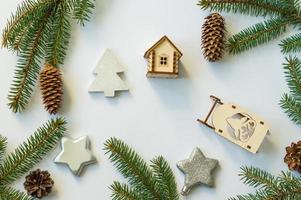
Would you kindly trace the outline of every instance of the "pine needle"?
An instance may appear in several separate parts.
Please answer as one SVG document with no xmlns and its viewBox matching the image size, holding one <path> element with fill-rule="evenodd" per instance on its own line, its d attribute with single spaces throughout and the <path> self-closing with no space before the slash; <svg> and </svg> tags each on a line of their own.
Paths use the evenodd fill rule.
<svg viewBox="0 0 301 200">
<path fill-rule="evenodd" d="M 95 6 L 94 5 L 94 1 L 96 0 L 75 0 L 74 14 L 74 18 L 78 21 L 79 25 L 80 23 L 83 27 L 85 23 L 87 21 L 89 21 L 90 17 Z"/>
<path fill-rule="evenodd" d="M 244 183 L 255 188 L 265 189 L 269 189 L 273 190 L 278 191 L 278 186 L 279 185 L 275 184 L 276 180 L 274 176 L 269 173 L 264 171 L 257 168 L 251 167 L 241 167 L 242 173 L 238 175 L 242 178 L 242 179 Z"/>
<path fill-rule="evenodd" d="M 138 191 L 131 188 L 126 184 L 122 184 L 118 182 L 114 182 L 111 186 L 110 188 L 113 192 L 112 196 L 112 200 L 144 200 L 143 196 L 140 195 Z"/>
<path fill-rule="evenodd" d="M 3 200 L 33 200 L 35 199 L 29 196 L 25 193 L 19 191 L 9 187 L 0 187 L 0 199 Z"/>
<path fill-rule="evenodd" d="M 4 156 L 6 150 L 7 144 L 7 139 L 4 137 L 0 135 L 0 162 L 1 162 Z"/>
<path fill-rule="evenodd" d="M 47 12 L 44 15 L 40 22 L 38 22 L 36 27 L 32 27 L 33 29 L 31 33 L 26 36 L 33 39 L 30 43 L 28 40 L 27 46 L 23 45 L 24 49 L 20 53 L 18 63 L 15 72 L 13 83 L 8 96 L 9 102 L 9 106 L 13 112 L 19 112 L 24 110 L 26 105 L 28 104 L 32 94 L 34 85 L 35 85 L 40 69 L 40 62 L 44 54 L 45 45 L 46 41 L 45 32 L 48 21 L 53 11 L 53 8 L 49 8 Z"/>
<path fill-rule="evenodd" d="M 290 94 L 299 102 L 301 102 L 301 62 L 297 57 L 293 57 L 289 56 L 291 57 L 286 58 L 286 63 L 284 64 L 284 68 L 286 80 L 288 84 L 288 86 L 290 90 Z"/>
<path fill-rule="evenodd" d="M 156 186 L 158 191 L 163 194 L 164 197 L 166 197 L 166 200 L 171 200 L 178 199 L 179 197 L 177 191 L 177 184 L 176 184 L 174 175 L 169 165 L 166 161 L 162 156 L 160 156 L 155 158 L 151 161 L 152 165 L 151 166 L 154 172 L 156 180 Z"/>
<path fill-rule="evenodd" d="M 262 44 L 266 43 L 278 37 L 286 31 L 287 22 L 281 19 L 282 18 L 276 18 L 278 19 L 273 19 L 266 21 L 262 23 L 259 23 L 249 28 L 248 28 L 233 36 L 228 40 L 227 48 L 231 54 L 237 54 L 250 49 L 259 45 Z"/>
<path fill-rule="evenodd" d="M 155 184 L 155 180 L 151 170 L 139 155 L 137 154 L 123 142 L 115 138 L 112 138 L 105 143 L 105 149 L 107 154 L 110 153 L 109 159 L 114 163 L 118 170 L 122 173 L 125 178 L 129 179 L 130 185 L 140 189 L 142 194 L 147 198 L 152 199 L 160 199 L 160 194 L 156 191 Z"/>
<path fill-rule="evenodd" d="M 280 0 L 243 0 L 245 1 L 239 0 L 200 0 L 198 4 L 202 9 L 206 10 L 208 9 L 212 11 L 227 12 L 239 13 L 256 16 L 272 16 L 272 17 L 276 16 L 280 16 L 287 13 L 287 11 L 284 7 L 285 4 L 287 7 L 287 4 Z"/>
<path fill-rule="evenodd" d="M 66 54 L 67 48 L 69 44 L 70 33 L 71 31 L 71 26 L 69 21 L 70 19 L 70 11 L 68 7 L 64 4 L 60 4 L 57 9 L 57 12 L 50 18 L 51 22 L 49 28 L 49 30 L 47 30 L 48 35 L 47 33 L 46 54 L 46 62 L 54 66 L 58 66 L 58 64 L 63 64 Z"/>
<path fill-rule="evenodd" d="M 53 120 L 51 120 L 41 127 L 25 142 L 18 147 L 15 152 L 6 157 L 3 162 L 0 166 L 0 186 L 4 186 L 11 183 L 17 179 L 22 176 L 29 170 L 46 155 L 49 151 L 55 147 L 58 141 L 63 135 L 65 131 L 65 127 L 66 123 L 64 119 L 60 118 Z"/>
<path fill-rule="evenodd" d="M 301 124 L 301 62 L 297 57 L 293 57 L 289 56 L 291 57 L 286 58 L 286 62 L 284 65 L 284 67 L 286 78 L 287 83 L 290 90 L 290 94 L 284 94 L 280 102 L 280 105 L 285 112 L 291 120 L 295 122 L 297 124 Z"/>
<path fill-rule="evenodd" d="M 301 33 L 297 33 L 299 34 L 294 35 L 283 40 L 280 45 L 281 47 L 281 49 L 282 53 L 286 54 L 289 53 L 293 53 L 300 52 L 301 50 Z"/>
<path fill-rule="evenodd" d="M 229 200 L 296 200 L 301 198 L 301 178 L 293 175 L 292 173 L 286 173 L 282 172 L 281 176 L 275 177 L 267 172 L 255 167 L 243 167 L 240 175 L 246 184 L 252 186 L 257 189 L 254 194 L 239 195 L 235 198 L 229 198 Z"/>
<path fill-rule="evenodd" d="M 24 0 L 17 8 L 17 10 L 15 14 L 11 16 L 11 17 L 3 31 L 2 38 L 2 46 L 5 47 L 12 47 L 13 50 L 14 48 L 14 44 L 18 42 L 24 33 L 32 23 L 40 18 L 42 13 L 44 13 L 51 3 L 51 1 L 49 0 L 39 0 L 35 1 L 31 0 Z"/>
<path fill-rule="evenodd" d="M 280 102 L 280 105 L 281 107 L 292 121 L 300 125 L 301 123 L 301 103 L 297 102 L 293 97 L 287 94 L 284 94 Z"/>
<path fill-rule="evenodd" d="M 105 147 L 104 149 L 109 156 L 110 159 L 121 173 L 122 173 L 124 177 L 128 179 L 129 186 L 120 184 L 121 183 L 115 182 L 111 187 L 113 193 L 112 198 L 118 200 L 137 200 L 129 193 L 133 192 L 132 195 L 136 196 L 138 200 L 140 199 L 155 200 L 160 200 L 164 199 L 169 200 L 178 200 L 179 198 L 177 193 L 177 189 L 175 179 L 171 170 L 169 166 L 165 160 L 161 157 L 155 158 L 152 162 L 151 167 L 147 166 L 146 162 L 132 149 L 122 141 L 115 138 L 111 138 L 105 142 Z"/>
</svg>

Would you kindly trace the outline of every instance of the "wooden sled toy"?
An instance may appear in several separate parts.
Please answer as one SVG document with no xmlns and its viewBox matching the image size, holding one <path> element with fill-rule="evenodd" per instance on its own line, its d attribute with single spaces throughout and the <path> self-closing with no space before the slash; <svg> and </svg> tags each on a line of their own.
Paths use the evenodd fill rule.
<svg viewBox="0 0 301 200">
<path fill-rule="evenodd" d="M 212 129 L 219 135 L 225 138 L 235 144 L 247 150 L 252 153 L 257 153 L 264 139 L 269 132 L 269 127 L 264 120 L 242 108 L 236 105 L 229 103 L 225 104 L 218 98 L 214 96 L 209 96 L 213 99 L 214 103 L 207 116 L 204 121 L 199 119 L 197 120 L 201 123 Z M 211 124 L 207 123 L 211 117 Z"/>
</svg>

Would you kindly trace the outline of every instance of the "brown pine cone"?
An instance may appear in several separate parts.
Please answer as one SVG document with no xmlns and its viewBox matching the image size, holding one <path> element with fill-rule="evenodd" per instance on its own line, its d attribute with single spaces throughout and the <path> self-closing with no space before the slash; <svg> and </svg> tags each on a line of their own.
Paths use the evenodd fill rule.
<svg viewBox="0 0 301 200">
<path fill-rule="evenodd" d="M 42 171 L 39 169 L 36 170 L 31 172 L 30 173 L 30 174 L 25 177 L 24 187 L 28 194 L 29 195 L 33 197 L 41 199 L 42 198 L 46 196 L 48 196 L 49 193 L 51 193 L 53 185 L 54 185 L 54 181 L 52 180 L 48 171 Z"/>
<path fill-rule="evenodd" d="M 62 100 L 63 92 L 63 84 L 60 71 L 59 68 L 56 67 L 49 64 L 45 64 L 44 68 L 40 74 L 40 88 L 42 93 L 43 101 L 46 110 L 51 114 L 57 114 L 60 108 Z"/>
<path fill-rule="evenodd" d="M 205 22 L 202 27 L 202 48 L 204 57 L 210 62 L 215 62 L 221 60 L 223 57 L 224 52 L 225 48 L 225 32 L 226 32 L 224 19 L 221 15 L 217 13 L 214 13 L 205 18 Z"/>
<path fill-rule="evenodd" d="M 287 147 L 286 150 L 287 153 L 284 159 L 284 162 L 289 165 L 288 166 L 290 170 L 294 170 L 300 173 L 301 173 L 301 141 L 297 142 L 299 143 L 292 143 L 291 146 Z"/>
</svg>

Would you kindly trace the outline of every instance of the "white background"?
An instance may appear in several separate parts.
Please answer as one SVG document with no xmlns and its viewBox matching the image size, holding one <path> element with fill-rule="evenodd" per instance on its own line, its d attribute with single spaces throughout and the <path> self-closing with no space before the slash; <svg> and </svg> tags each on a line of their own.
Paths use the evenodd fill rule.
<svg viewBox="0 0 301 200">
<path fill-rule="evenodd" d="M 48 199 L 70 199 L 109 200 L 111 192 L 107 187 L 115 180 L 124 180 L 104 155 L 103 144 L 108 137 L 115 136 L 124 140 L 136 150 L 144 159 L 149 160 L 158 155 L 163 155 L 170 163 L 175 173 L 180 191 L 185 176 L 176 168 L 176 162 L 189 156 L 194 147 L 200 147 L 206 155 L 220 160 L 220 166 L 216 174 L 216 188 L 198 187 L 186 198 L 191 200 L 208 199 L 225 199 L 234 195 L 251 191 L 249 187 L 243 185 L 237 176 L 242 165 L 253 165 L 270 171 L 276 175 L 287 168 L 283 161 L 286 146 L 300 138 L 300 128 L 292 123 L 278 106 L 281 96 L 287 89 L 281 64 L 285 58 L 280 52 L 277 40 L 237 56 L 227 55 L 221 63 L 210 64 L 205 61 L 200 52 L 200 34 L 203 18 L 210 13 L 199 9 L 196 0 L 96 0 L 96 8 L 91 21 L 83 29 L 74 23 L 68 56 L 62 70 L 64 75 L 65 91 L 65 100 L 62 113 L 68 121 L 68 132 L 71 136 L 76 137 L 87 134 L 91 139 L 93 151 L 99 164 L 88 167 L 81 178 L 74 177 L 64 165 L 54 165 L 53 160 L 60 149 L 58 148 L 43 160 L 37 167 L 50 171 L 55 181 L 55 191 Z M 204 118 L 213 102 L 208 97 L 213 93 L 227 102 L 233 102 L 250 110 L 265 119 L 271 126 L 271 136 L 264 142 L 259 154 L 253 155 L 216 135 L 210 130 L 196 122 L 197 117 Z M 3 48 L 0 52 L 0 114 L 0 132 L 8 138 L 10 152 L 38 127 L 50 118 L 43 108 L 39 89 L 35 90 L 32 100 L 23 114 L 13 114 L 7 107 L 7 96 L 17 58 L 17 56 Z M 106 48 L 110 48 L 127 68 L 124 77 L 130 88 L 130 93 L 122 92 L 115 99 L 106 98 L 101 94 L 89 94 L 87 90 L 94 78 L 92 71 Z M 184 54 L 182 60 L 181 77 L 175 80 L 146 78 L 146 62 L 143 57 L 145 51 L 166 33 Z M 225 14 L 228 32 L 231 34 L 264 19 L 232 14 Z M 21 0 L 2 0 L 0 10 L 0 29 L 4 28 L 7 19 Z M 14 186 L 22 189 L 23 178 Z"/>
</svg>

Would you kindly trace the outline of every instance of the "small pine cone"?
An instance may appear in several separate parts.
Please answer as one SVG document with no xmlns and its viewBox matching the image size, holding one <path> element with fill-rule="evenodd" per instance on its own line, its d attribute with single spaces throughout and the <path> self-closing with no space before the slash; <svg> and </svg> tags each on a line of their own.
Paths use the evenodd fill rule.
<svg viewBox="0 0 301 200">
<path fill-rule="evenodd" d="M 204 57 L 210 62 L 215 62 L 221 60 L 223 57 L 225 46 L 225 23 L 224 19 L 221 15 L 217 13 L 214 13 L 205 18 L 205 22 L 202 27 L 202 48 Z"/>
<path fill-rule="evenodd" d="M 299 143 L 292 143 L 291 146 L 287 147 L 286 150 L 287 153 L 284 159 L 284 162 L 289 165 L 288 166 L 290 170 L 294 170 L 300 173 L 301 173 L 301 141 L 297 142 Z"/>
<path fill-rule="evenodd" d="M 44 68 L 40 74 L 40 86 L 42 94 L 43 100 L 44 105 L 46 110 L 51 114 L 57 114 L 60 108 L 62 100 L 63 92 L 63 84 L 60 71 L 59 68 L 53 66 L 49 64 L 45 64 Z"/>
<path fill-rule="evenodd" d="M 51 179 L 50 174 L 48 171 L 42 171 L 39 169 L 36 170 L 31 172 L 30 173 L 30 174 L 25 177 L 24 187 L 28 194 L 29 195 L 33 197 L 41 199 L 42 198 L 46 196 L 48 196 L 49 193 L 51 193 L 53 185 L 54 185 L 54 181 Z"/>
</svg>

